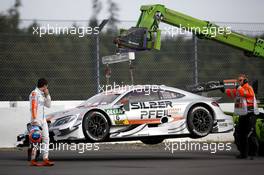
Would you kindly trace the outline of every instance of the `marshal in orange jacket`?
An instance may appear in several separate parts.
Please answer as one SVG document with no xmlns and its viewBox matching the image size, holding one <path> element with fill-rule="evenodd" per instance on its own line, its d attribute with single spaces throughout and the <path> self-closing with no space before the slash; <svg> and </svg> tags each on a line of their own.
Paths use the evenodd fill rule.
<svg viewBox="0 0 264 175">
<path fill-rule="evenodd" d="M 243 84 L 245 85 L 240 86 L 236 89 L 226 89 L 226 91 L 225 91 L 228 96 L 234 99 L 235 99 L 235 113 L 239 115 L 245 115 L 249 112 L 256 112 L 257 108 L 256 100 L 254 91 L 252 87 L 247 83 Z"/>
</svg>

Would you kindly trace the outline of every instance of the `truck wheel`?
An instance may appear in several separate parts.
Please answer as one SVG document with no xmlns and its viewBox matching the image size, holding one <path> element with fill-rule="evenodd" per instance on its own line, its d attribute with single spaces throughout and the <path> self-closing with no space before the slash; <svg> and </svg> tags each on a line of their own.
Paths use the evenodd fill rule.
<svg viewBox="0 0 264 175">
<path fill-rule="evenodd" d="M 187 126 L 192 138 L 198 138 L 203 137 L 207 135 L 212 131 L 213 125 L 213 118 L 209 110 L 202 106 L 196 106 L 192 108 L 191 108 L 188 114 L 187 119 Z"/>
</svg>

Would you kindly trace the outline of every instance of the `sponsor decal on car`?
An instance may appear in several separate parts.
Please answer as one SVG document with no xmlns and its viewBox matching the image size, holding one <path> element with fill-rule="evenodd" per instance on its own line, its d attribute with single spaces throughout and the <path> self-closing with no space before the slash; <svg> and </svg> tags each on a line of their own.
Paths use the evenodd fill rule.
<svg viewBox="0 0 264 175">
<path fill-rule="evenodd" d="M 120 108 L 115 108 L 111 109 L 107 109 L 105 110 L 108 115 L 115 115 L 122 114 L 125 112 Z"/>
<path fill-rule="evenodd" d="M 172 107 L 172 102 L 170 101 L 161 101 L 157 102 L 153 101 L 148 101 L 150 102 L 134 102 L 130 103 L 130 108 L 131 110 L 136 109 L 150 109 L 165 108 Z"/>
<path fill-rule="evenodd" d="M 130 108 L 131 110 L 142 109 L 141 112 L 140 117 L 142 120 L 145 119 L 150 119 L 161 118 L 165 116 L 170 117 L 171 117 L 168 113 L 168 109 L 165 108 L 171 108 L 172 106 L 172 102 L 170 101 L 161 101 L 157 102 L 153 101 L 148 101 L 150 102 L 136 102 L 130 103 Z M 156 124 L 159 121 L 155 121 Z M 153 122 L 152 120 L 151 122 Z M 151 110 L 148 110 L 149 109 Z"/>
<path fill-rule="evenodd" d="M 165 110 L 159 109 L 157 110 L 142 110 L 140 116 L 141 119 L 146 119 L 161 118 L 165 116 L 170 117 L 172 116 L 168 114 L 168 110 Z"/>
</svg>

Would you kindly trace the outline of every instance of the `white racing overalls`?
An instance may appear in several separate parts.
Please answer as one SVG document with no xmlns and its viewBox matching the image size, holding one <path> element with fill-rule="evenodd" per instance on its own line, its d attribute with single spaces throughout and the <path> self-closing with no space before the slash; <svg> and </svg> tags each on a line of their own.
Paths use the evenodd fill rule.
<svg viewBox="0 0 264 175">
<path fill-rule="evenodd" d="M 31 123 L 35 123 L 42 128 L 42 140 L 41 149 L 43 157 L 43 159 L 48 159 L 49 145 L 49 135 L 48 126 L 45 115 L 45 107 L 48 107 L 48 109 L 51 105 L 51 99 L 50 95 L 45 96 L 44 93 L 37 88 L 31 92 L 31 93 L 29 97 L 30 103 L 31 119 Z M 33 147 L 31 156 L 31 160 L 35 160 L 36 158 L 36 154 L 37 148 Z"/>
</svg>

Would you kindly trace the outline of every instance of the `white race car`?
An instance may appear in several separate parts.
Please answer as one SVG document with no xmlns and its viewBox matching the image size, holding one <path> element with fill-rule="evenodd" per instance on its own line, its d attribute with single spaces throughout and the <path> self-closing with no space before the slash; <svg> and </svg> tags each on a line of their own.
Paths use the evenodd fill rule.
<svg viewBox="0 0 264 175">
<path fill-rule="evenodd" d="M 128 86 L 108 91 L 103 92 L 92 97 L 75 108 L 65 111 L 54 113 L 47 116 L 51 123 L 49 129 L 53 141 L 73 141 L 84 140 L 90 142 L 96 142 L 120 140 L 140 140 L 144 143 L 149 144 L 156 144 L 162 142 L 165 138 L 183 137 L 200 138 L 212 133 L 216 133 L 229 132 L 233 130 L 233 122 L 232 117 L 224 114 L 217 103 L 214 99 L 204 97 L 185 91 L 175 88 L 162 85 L 139 85 L 135 86 Z"/>
<path fill-rule="evenodd" d="M 229 132 L 233 130 L 233 121 L 232 117 L 224 114 L 217 103 L 214 99 L 201 96 L 179 89 L 162 85 L 139 85 L 135 86 L 128 86 L 100 93 L 90 98 L 75 108 L 68 110 L 50 114 L 46 117 L 50 122 L 49 129 L 51 141 L 84 142 L 122 141 L 129 140 L 140 140 L 146 144 L 156 144 L 161 143 L 164 139 L 169 138 L 183 137 L 200 138 L 212 133 L 218 133 Z"/>
</svg>

